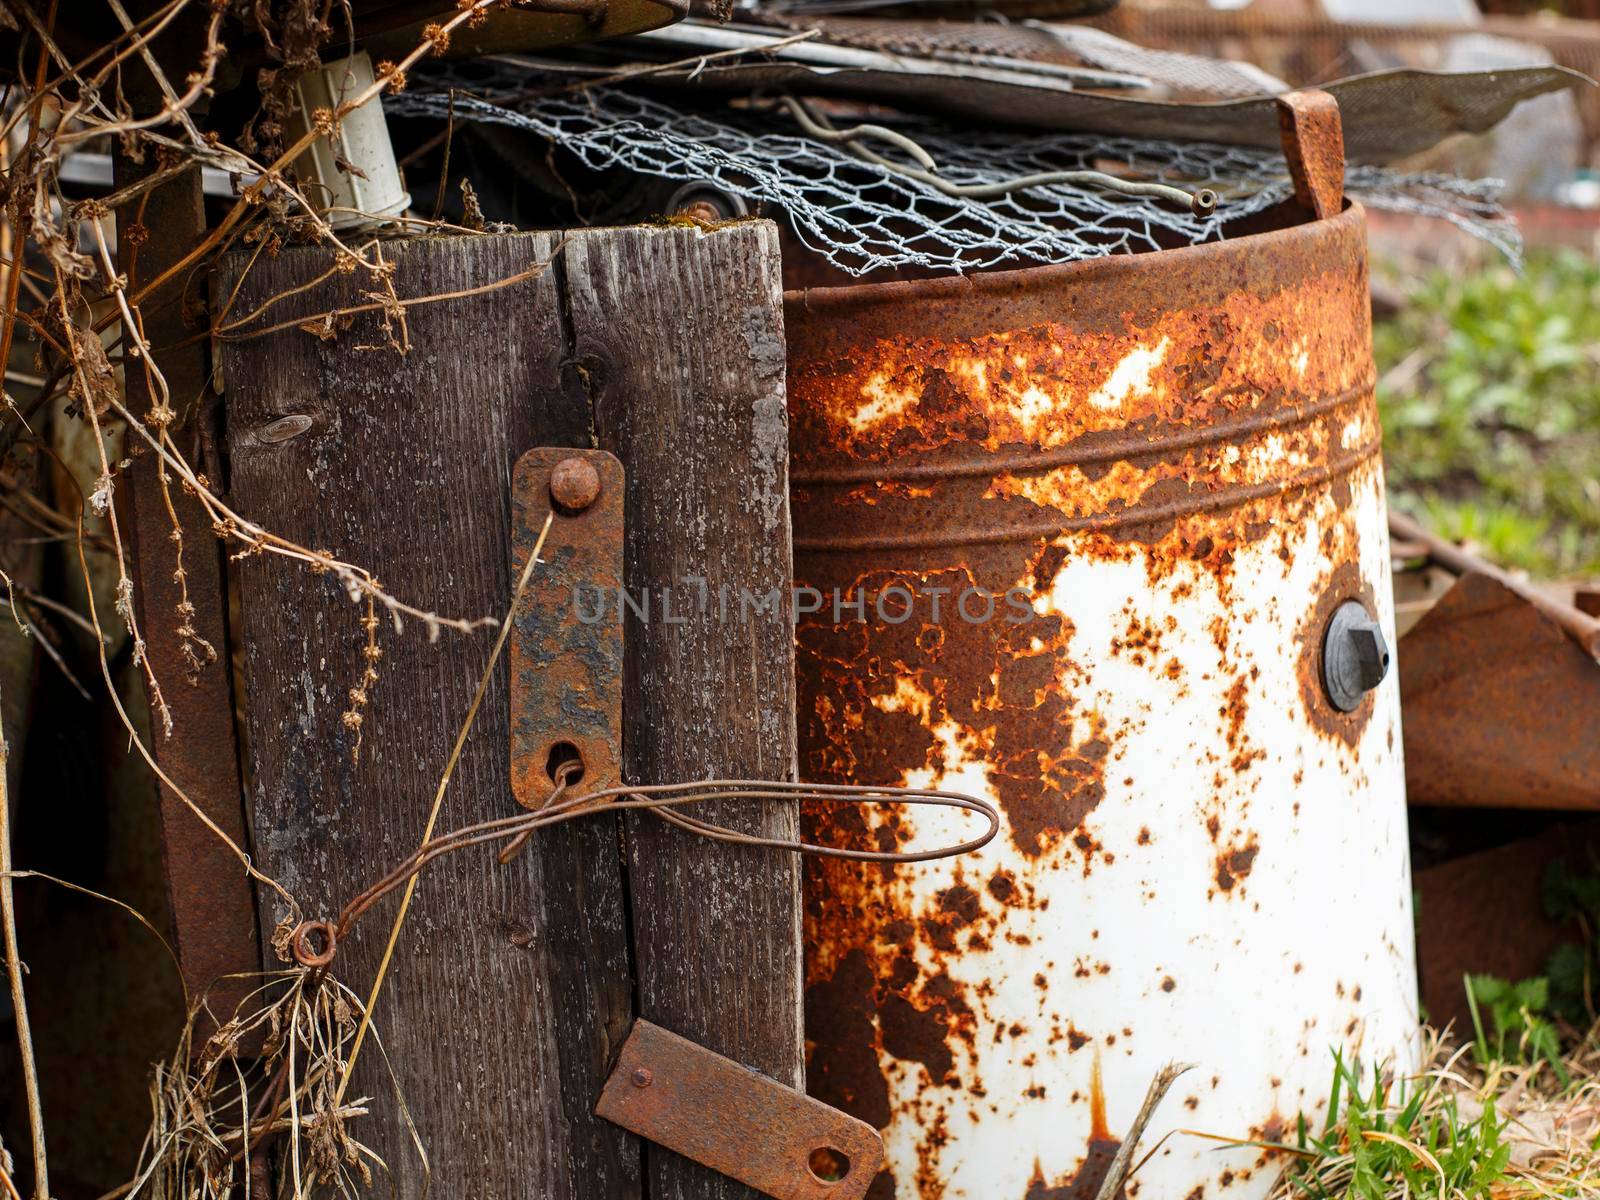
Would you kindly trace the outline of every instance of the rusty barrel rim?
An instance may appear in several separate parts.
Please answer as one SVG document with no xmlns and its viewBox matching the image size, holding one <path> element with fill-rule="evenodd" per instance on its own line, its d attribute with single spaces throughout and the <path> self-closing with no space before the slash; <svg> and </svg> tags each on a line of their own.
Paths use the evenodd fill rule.
<svg viewBox="0 0 1600 1200">
<path fill-rule="evenodd" d="M 947 548 L 998 542 L 1027 542 L 1083 533 L 1116 535 L 1127 528 L 1161 524 L 1326 487 L 1375 458 L 1381 446 L 1374 430 L 1355 443 L 1338 432 L 1348 419 L 1372 408 L 1374 380 L 1370 366 L 1330 392 L 1283 396 L 1269 407 L 1248 406 L 1203 422 L 1171 424 L 1146 420 L 1053 445 L 1011 442 L 964 453 L 951 444 L 915 450 L 883 443 L 845 453 L 803 440 L 792 461 L 796 554 Z M 1062 326 L 1071 334 L 1125 334 L 1128 325 L 1158 320 L 1166 312 L 1220 307 L 1238 293 L 1266 296 L 1302 291 L 1321 277 L 1365 278 L 1365 215 L 1353 204 L 1331 220 L 1307 221 L 1225 241 L 1146 255 L 1126 255 L 973 275 L 787 292 L 791 378 L 839 378 L 858 369 L 858 355 L 880 345 L 912 349 L 986 337 L 996 330 Z M 1019 511 L 996 523 L 958 519 L 936 531 L 863 509 L 842 524 L 832 506 L 847 504 L 856 489 L 900 485 L 938 487 L 1044 475 L 1067 468 L 1101 471 L 1120 461 L 1176 460 L 1224 444 L 1243 444 L 1319 428 L 1328 453 L 1261 480 L 1216 481 L 1186 493 L 1098 510 Z M 791 418 L 813 410 L 805 389 L 791 390 Z"/>
<path fill-rule="evenodd" d="M 787 290 L 784 294 L 786 324 L 803 338 L 817 317 L 833 323 L 847 316 L 870 320 L 889 308 L 911 319 L 899 322 L 900 329 L 921 323 L 916 319 L 936 310 L 944 327 L 952 311 L 993 301 L 1016 303 L 1085 287 L 1125 287 L 1145 312 L 1169 307 L 1169 297 L 1181 294 L 1186 305 L 1198 305 L 1242 288 L 1268 292 L 1303 280 L 1308 270 L 1347 261 L 1351 241 L 1365 245 L 1365 215 L 1361 206 L 1352 202 L 1339 215 L 1323 220 L 1309 220 L 1224 240 L 1137 254 L 1112 254 L 1090 259 L 920 280 L 904 280 Z M 857 339 L 871 329 L 856 329 Z M 1095 307 L 1107 307 L 1101 297 Z"/>
<path fill-rule="evenodd" d="M 1129 430 L 1122 437 L 1102 440 L 1091 446 L 1076 444 L 1032 452 L 1012 452 L 969 458 L 929 461 L 903 458 L 890 461 L 869 460 L 858 464 L 836 464 L 791 470 L 791 483 L 808 487 L 827 487 L 880 482 L 920 483 L 967 477 L 990 477 L 1001 474 L 1034 474 L 1071 466 L 1082 466 L 1113 462 L 1152 451 L 1148 437 L 1141 431 Z M 1375 389 L 1375 376 L 1370 373 L 1355 385 L 1293 409 L 1257 413 L 1162 439 L 1162 452 L 1189 450 L 1246 435 L 1266 433 L 1309 421 L 1366 399 Z"/>
</svg>

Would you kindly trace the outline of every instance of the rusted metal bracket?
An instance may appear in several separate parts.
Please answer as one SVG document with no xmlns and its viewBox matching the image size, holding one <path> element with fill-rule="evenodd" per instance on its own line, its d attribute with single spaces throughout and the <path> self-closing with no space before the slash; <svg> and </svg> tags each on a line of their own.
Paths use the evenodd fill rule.
<svg viewBox="0 0 1600 1200">
<path fill-rule="evenodd" d="M 1282 145 L 1294 185 L 1297 202 L 1320 220 L 1330 218 L 1342 211 L 1345 158 L 1341 119 L 1337 100 L 1326 91 L 1306 89 L 1279 96 L 1276 101 Z"/>
<path fill-rule="evenodd" d="M 595 1111 L 601 1117 L 780 1200 L 861 1200 L 881 1168 L 885 1151 L 878 1130 L 794 1089 L 641 1019 L 635 1024 L 604 1087 Z"/>
<path fill-rule="evenodd" d="M 544 447 L 528 451 L 518 460 L 513 474 L 512 577 L 519 576 L 550 514 L 555 513 L 542 555 L 514 613 L 510 650 L 510 775 L 514 795 L 521 805 L 537 810 L 555 791 L 558 768 L 576 759 L 582 770 L 569 780 L 589 792 L 620 783 L 623 652 L 620 592 L 623 575 L 624 472 L 619 460 L 605 451 Z"/>
</svg>

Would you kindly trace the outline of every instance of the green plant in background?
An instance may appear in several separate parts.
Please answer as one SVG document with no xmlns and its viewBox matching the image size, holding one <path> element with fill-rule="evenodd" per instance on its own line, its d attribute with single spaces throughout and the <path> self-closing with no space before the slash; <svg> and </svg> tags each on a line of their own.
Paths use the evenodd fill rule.
<svg viewBox="0 0 1600 1200">
<path fill-rule="evenodd" d="M 1514 983 L 1486 975 L 1470 975 L 1463 978 L 1475 1035 L 1475 1049 L 1479 1066 L 1487 1070 L 1492 1063 L 1508 1062 L 1532 1064 L 1547 1062 L 1564 1088 L 1571 1082 L 1562 1059 L 1559 1031 L 1549 1017 L 1549 984 L 1545 977 L 1535 977 Z M 1483 1014 L 1488 1014 L 1492 1034 L 1486 1032 Z"/>
<path fill-rule="evenodd" d="M 1374 1067 L 1367 1081 L 1359 1064 L 1350 1064 L 1336 1051 L 1326 1118 L 1321 1133 L 1313 1134 L 1304 1116 L 1299 1119 L 1296 1144 L 1291 1149 L 1298 1161 L 1290 1167 L 1279 1193 L 1319 1200 L 1386 1200 L 1401 1196 L 1425 1200 L 1488 1200 L 1508 1174 L 1512 1154 L 1493 1103 L 1474 1119 L 1463 1117 L 1454 1094 L 1434 1079 L 1390 1082 Z"/>
<path fill-rule="evenodd" d="M 1490 557 L 1543 576 L 1600 573 L 1600 264 L 1581 254 L 1563 251 L 1532 254 L 1522 276 L 1499 264 L 1460 277 L 1436 270 L 1417 285 L 1401 315 L 1374 327 L 1387 472 L 1395 501 L 1446 537 L 1471 539 Z"/>
<path fill-rule="evenodd" d="M 1571 925 L 1580 940 L 1562 944 L 1553 953 L 1546 966 L 1546 976 L 1549 980 L 1550 1010 L 1576 1027 L 1587 1027 L 1594 1019 L 1594 984 L 1597 965 L 1600 961 L 1600 942 L 1596 939 L 1600 926 L 1600 871 L 1575 869 L 1562 859 L 1549 864 L 1542 880 L 1541 899 L 1545 914 L 1554 922 Z"/>
</svg>

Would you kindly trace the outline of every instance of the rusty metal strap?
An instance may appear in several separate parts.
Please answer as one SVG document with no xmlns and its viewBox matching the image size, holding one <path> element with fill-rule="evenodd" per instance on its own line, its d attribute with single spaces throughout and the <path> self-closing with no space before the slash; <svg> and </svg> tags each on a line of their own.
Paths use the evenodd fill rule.
<svg viewBox="0 0 1600 1200">
<path fill-rule="evenodd" d="M 1345 153 L 1340 111 L 1337 100 L 1326 91 L 1306 89 L 1277 97 L 1277 107 L 1281 139 L 1298 203 L 1320 220 L 1330 218 L 1342 211 L 1345 167 Z"/>
<path fill-rule="evenodd" d="M 510 757 L 512 790 L 519 804 L 537 811 L 552 799 L 564 765 L 572 782 L 594 792 L 620 783 L 623 646 L 620 610 L 584 610 L 584 596 L 616 595 L 623 581 L 624 475 L 621 463 L 607 451 L 540 447 L 520 456 L 513 473 L 512 574 L 520 573 L 548 516 L 554 513 L 544 565 L 535 571 L 514 614 L 510 644 L 511 712 Z"/>
<path fill-rule="evenodd" d="M 885 1151 L 877 1129 L 796 1090 L 642 1019 L 635 1024 L 604 1087 L 595 1111 L 600 1117 L 780 1200 L 861 1200 L 882 1166 Z"/>
</svg>

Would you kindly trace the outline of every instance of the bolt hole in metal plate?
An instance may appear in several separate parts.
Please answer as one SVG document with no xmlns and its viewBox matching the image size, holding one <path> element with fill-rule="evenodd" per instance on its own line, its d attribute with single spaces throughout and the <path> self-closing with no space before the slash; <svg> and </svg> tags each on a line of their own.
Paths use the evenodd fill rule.
<svg viewBox="0 0 1600 1200">
<path fill-rule="evenodd" d="M 818 1180 L 825 1183 L 835 1183 L 843 1180 L 849 1175 L 851 1164 L 848 1156 L 833 1146 L 820 1146 L 812 1150 L 808 1158 L 808 1167 Z"/>
<path fill-rule="evenodd" d="M 622 632 L 616 599 L 622 581 L 624 474 L 620 461 L 604 451 L 547 447 L 531 450 L 518 460 L 513 474 L 512 579 L 518 577 L 550 512 L 556 512 L 541 557 L 514 615 L 510 647 L 510 782 L 519 805 L 535 810 L 550 799 L 563 765 L 576 762 L 567 782 L 593 791 L 620 783 Z"/>
<path fill-rule="evenodd" d="M 603 1089 L 596 1111 L 597 1115 L 779 1200 L 862 1200 L 883 1165 L 883 1144 L 875 1128 L 799 1091 L 641 1019 L 634 1026 Z"/>
</svg>

